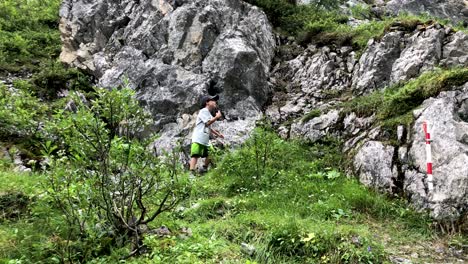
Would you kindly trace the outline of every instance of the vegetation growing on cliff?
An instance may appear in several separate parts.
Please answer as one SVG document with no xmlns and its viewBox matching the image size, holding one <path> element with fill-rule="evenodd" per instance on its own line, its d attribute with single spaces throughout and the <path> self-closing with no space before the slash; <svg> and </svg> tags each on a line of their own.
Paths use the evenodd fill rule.
<svg viewBox="0 0 468 264">
<path fill-rule="evenodd" d="M 366 117 L 375 114 L 377 119 L 377 125 L 382 125 L 385 130 L 391 135 L 391 139 L 396 139 L 395 131 L 398 125 L 405 125 L 409 127 L 414 120 L 414 118 L 411 111 L 421 105 L 423 101 L 431 97 L 436 97 L 440 92 L 455 89 L 468 82 L 468 68 L 454 68 L 452 69 L 438 69 L 421 74 L 419 77 L 404 84 L 397 84 L 382 91 L 376 91 L 368 95 L 358 97 L 342 104 L 344 110 L 340 113 L 344 116 L 353 112 L 362 117 Z"/>
</svg>

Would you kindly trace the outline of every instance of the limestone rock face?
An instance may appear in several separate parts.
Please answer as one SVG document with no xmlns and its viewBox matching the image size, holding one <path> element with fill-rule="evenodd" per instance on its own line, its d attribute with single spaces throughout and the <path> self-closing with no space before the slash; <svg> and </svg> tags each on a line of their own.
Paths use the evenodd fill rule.
<svg viewBox="0 0 468 264">
<path fill-rule="evenodd" d="M 360 149 L 354 158 L 354 166 L 359 176 L 360 182 L 368 186 L 374 186 L 381 190 L 386 191 L 391 193 L 394 186 L 394 182 L 397 177 L 396 172 L 392 165 L 394 148 L 390 146 L 386 146 L 378 141 L 367 141 Z"/>
<path fill-rule="evenodd" d="M 445 28 L 438 24 L 434 24 L 426 28 L 422 28 L 411 33 L 400 31 L 391 32 L 387 34 L 379 41 L 371 40 L 367 49 L 361 57 L 359 61 L 359 67 L 356 67 L 353 77 L 353 92 L 356 94 L 362 94 L 381 89 L 387 86 L 416 77 L 425 71 L 433 69 L 438 66 L 467 66 L 468 51 L 467 40 L 467 35 L 460 32 L 456 33 L 451 32 L 451 28 Z"/>
<path fill-rule="evenodd" d="M 468 67 L 468 36 L 462 32 L 458 32 L 447 38 L 448 42 L 443 48 L 443 53 L 442 51 L 443 57 L 442 64 L 448 66 L 463 66 Z"/>
<path fill-rule="evenodd" d="M 266 113 L 277 125 L 286 122 L 294 125 L 287 127 L 282 125 L 280 129 L 282 135 L 294 135 L 299 131 L 307 129 L 299 127 L 306 124 L 299 119 L 311 111 L 318 110 L 325 114 L 328 110 L 353 97 L 370 93 L 400 82 L 404 82 L 419 76 L 423 72 L 439 67 L 467 66 L 468 50 L 467 35 L 461 32 L 454 33 L 449 27 L 444 27 L 438 23 L 419 27 L 413 31 L 408 31 L 397 26 L 394 27 L 379 40 L 371 39 L 366 49 L 358 60 L 355 51 L 350 47 L 343 47 L 337 48 L 308 46 L 294 58 L 279 62 L 274 66 L 270 74 L 270 81 L 277 90 L 272 99 L 272 104 L 268 106 Z M 339 131 L 339 134 L 356 134 L 356 131 Z M 358 130 L 366 129 L 359 124 Z M 295 132 L 290 131 L 293 126 Z"/>
<path fill-rule="evenodd" d="M 177 137 L 186 138 L 191 129 L 190 125 L 181 126 L 179 121 L 183 115 L 190 116 L 200 108 L 199 97 L 204 94 L 219 94 L 221 107 L 226 118 L 225 123 L 237 123 L 238 130 L 225 133 L 234 141 L 238 141 L 248 133 L 253 122 L 260 117 L 262 105 L 267 101 L 270 89 L 266 81 L 275 47 L 275 42 L 270 25 L 265 15 L 257 8 L 238 0 L 196 0 L 192 1 L 146 0 L 136 1 L 130 0 L 118 1 L 100 0 L 96 1 L 74 0 L 65 0 L 61 7 L 60 14 L 61 18 L 60 27 L 63 44 L 61 56 L 62 61 L 90 72 L 98 79 L 100 85 L 106 87 L 115 87 L 121 85 L 124 78 L 128 79 L 129 86 L 137 90 L 138 99 L 151 111 L 155 120 L 154 129 L 160 131 L 163 137 L 169 134 L 171 139 L 160 139 L 165 142 L 174 142 Z"/>
<path fill-rule="evenodd" d="M 365 140 L 354 157 L 354 171 L 365 185 L 392 193 L 393 189 L 399 187 L 419 209 L 430 209 L 432 216 L 437 219 L 456 219 L 463 216 L 468 209 L 468 170 L 466 166 L 468 162 L 468 120 L 466 116 L 466 108 L 468 104 L 468 82 L 461 90 L 455 91 L 443 92 L 436 98 L 431 98 L 425 101 L 419 109 L 414 111 L 416 120 L 408 136 L 406 144 L 398 146 L 391 146 L 371 139 Z M 432 191 L 428 190 L 426 170 L 426 150 L 425 135 L 422 129 L 422 122 L 428 122 L 431 127 L 431 142 L 434 182 L 434 187 Z"/>
<path fill-rule="evenodd" d="M 422 173 L 407 172 L 405 186 L 408 192 L 415 194 L 413 200 L 417 205 L 423 205 L 426 201 L 433 215 L 439 217 L 458 216 L 468 210 L 468 169 L 466 165 L 468 161 L 468 121 L 465 117 L 468 100 L 468 82 L 462 91 L 443 92 L 438 97 L 426 100 L 421 107 L 422 112 L 416 114 L 418 115 L 411 136 L 413 143 L 409 151 L 409 159 L 415 171 Z M 421 183 L 426 184 L 426 161 L 424 133 L 420 132 L 424 120 L 431 125 L 431 142 L 434 182 L 434 189 L 431 193 L 425 189 Z"/>
<path fill-rule="evenodd" d="M 433 69 L 435 65 L 437 65 L 442 58 L 442 49 L 445 32 L 443 28 L 437 26 L 412 36 L 408 40 L 408 44 L 402 52 L 397 60 L 393 63 L 390 81 L 392 83 L 396 83 L 400 81 L 405 81 L 418 76 L 423 72 L 427 70 Z"/>
<path fill-rule="evenodd" d="M 279 87 L 283 90 L 276 92 L 272 100 L 272 104 L 267 109 L 267 115 L 276 123 L 280 123 L 284 121 L 294 119 L 311 111 L 324 109 L 335 103 L 332 99 L 346 92 L 350 88 L 352 77 L 352 73 L 357 61 L 351 47 L 344 47 L 337 49 L 332 49 L 328 47 L 319 48 L 310 46 L 294 59 L 285 62 L 279 63 L 273 68 L 270 80 L 274 86 Z M 297 129 L 302 130 L 298 126 Z"/>
<path fill-rule="evenodd" d="M 417 120 L 413 127 L 399 126 L 395 132 L 398 136 L 390 146 L 388 132 L 377 125 L 375 115 L 362 115 L 345 112 L 342 103 L 356 97 L 380 90 L 397 83 L 404 83 L 428 71 L 438 67 L 467 67 L 467 35 L 438 24 L 421 25 L 413 31 L 395 26 L 380 39 L 370 40 L 367 48 L 358 60 L 352 47 L 320 47 L 310 46 L 298 52 L 297 57 L 284 61 L 280 61 L 274 66 L 270 76 L 270 81 L 276 90 L 266 113 L 277 125 L 280 135 L 285 138 L 301 138 L 308 141 L 314 142 L 331 135 L 344 139 L 343 153 L 352 154 L 352 165 L 349 172 L 359 178 L 361 182 L 368 186 L 384 192 L 404 194 L 420 209 L 429 209 L 435 219 L 457 219 L 467 212 L 467 198 L 468 170 L 465 165 L 467 149 L 468 135 L 468 92 L 467 87 L 445 87 L 456 91 L 442 93 L 438 98 L 427 100 L 415 114 Z M 433 152 L 435 187 L 433 193 L 427 190 L 424 134 L 421 127 L 423 120 L 438 123 L 434 133 Z"/>
<path fill-rule="evenodd" d="M 369 41 L 367 49 L 361 57 L 359 61 L 359 67 L 356 67 L 353 77 L 353 90 L 359 94 L 366 93 L 382 88 L 390 83 L 390 75 L 392 74 L 393 64 L 399 57 L 401 53 L 401 43 L 403 43 L 404 33 L 405 32 L 397 31 L 385 35 L 380 42 L 372 40 Z"/>
</svg>

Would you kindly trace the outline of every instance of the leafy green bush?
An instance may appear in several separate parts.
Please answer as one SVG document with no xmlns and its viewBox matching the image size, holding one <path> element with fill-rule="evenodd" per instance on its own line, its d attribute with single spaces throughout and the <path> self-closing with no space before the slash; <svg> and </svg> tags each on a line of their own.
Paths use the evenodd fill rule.
<svg viewBox="0 0 468 264">
<path fill-rule="evenodd" d="M 60 41 L 58 27 L 58 11 L 61 0 L 49 0 L 45 1 L 37 0 L 5 0 L 0 3 L 0 70 L 14 71 L 18 71 L 23 68 L 36 69 L 39 61 L 57 57 L 60 51 Z"/>
<path fill-rule="evenodd" d="M 223 176 L 229 177 L 232 183 L 229 188 L 230 193 L 241 193 L 249 190 L 262 189 L 263 187 L 270 186 L 279 180 L 280 176 L 280 171 L 289 169 L 294 163 L 295 157 L 301 152 L 298 145 L 290 144 L 278 137 L 274 132 L 259 128 L 256 128 L 252 134 L 250 139 L 246 142 L 242 148 L 234 152 L 227 154 L 217 169 Z"/>
<path fill-rule="evenodd" d="M 304 30 L 304 26 L 310 21 L 314 21 L 323 17 L 330 17 L 330 14 L 337 14 L 332 11 L 337 9 L 341 1 L 323 0 L 313 1 L 308 5 L 296 5 L 294 1 L 280 0 L 247 0 L 247 2 L 260 7 L 265 12 L 273 26 L 280 31 L 288 34 L 295 35 Z"/>
<path fill-rule="evenodd" d="M 186 181 L 180 180 L 182 167 L 174 160 L 175 156 L 162 159 L 150 150 L 151 139 L 143 140 L 138 137 L 138 133 L 149 123 L 148 115 L 138 104 L 131 89 L 123 88 L 114 90 L 96 89 L 96 98 L 89 102 L 78 96 L 71 95 L 75 105 L 71 111 L 58 111 L 47 127 L 52 139 L 56 139 L 55 144 L 45 144 L 44 154 L 48 156 L 50 168 L 47 172 L 48 178 L 48 193 L 53 199 L 57 207 L 61 209 L 67 223 L 68 233 L 65 239 L 74 241 L 65 247 L 65 251 L 74 253 L 65 257 L 67 261 L 85 261 L 109 251 L 113 247 L 122 247 L 131 242 L 133 254 L 141 250 L 141 228 L 156 219 L 161 213 L 171 210 L 186 194 Z"/>
<path fill-rule="evenodd" d="M 38 98 L 43 98 L 47 100 L 51 100 L 56 99 L 59 92 L 62 91 L 69 91 L 69 90 L 86 92 L 91 93 L 94 91 L 92 85 L 92 77 L 75 68 L 67 68 L 62 64 L 58 62 L 49 62 L 41 65 L 41 70 L 36 73 L 31 79 L 30 91 L 33 91 Z"/>
<path fill-rule="evenodd" d="M 48 110 L 48 106 L 35 97 L 26 89 L 10 89 L 4 85 L 0 85 L 0 141 L 7 141 L 13 143 L 28 143 L 24 141 L 27 141 L 33 145 L 36 140 L 40 137 L 39 128 L 40 130 L 40 124 Z"/>
</svg>

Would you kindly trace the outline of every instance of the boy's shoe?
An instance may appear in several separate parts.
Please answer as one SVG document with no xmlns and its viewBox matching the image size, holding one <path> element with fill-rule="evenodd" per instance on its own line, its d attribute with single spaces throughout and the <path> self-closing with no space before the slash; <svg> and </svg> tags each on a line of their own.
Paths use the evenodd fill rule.
<svg viewBox="0 0 468 264">
<path fill-rule="evenodd" d="M 206 173 L 208 171 L 207 168 L 208 167 L 203 166 L 203 167 L 199 169 L 199 173 L 202 174 Z"/>
<path fill-rule="evenodd" d="M 189 180 L 194 180 L 196 177 L 196 172 L 194 170 L 190 170 L 189 174 L 188 178 L 189 176 Z"/>
</svg>

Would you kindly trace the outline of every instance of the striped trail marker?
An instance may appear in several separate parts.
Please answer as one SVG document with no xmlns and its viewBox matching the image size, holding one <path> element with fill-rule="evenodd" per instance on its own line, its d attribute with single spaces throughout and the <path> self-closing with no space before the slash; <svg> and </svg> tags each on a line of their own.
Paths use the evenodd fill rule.
<svg viewBox="0 0 468 264">
<path fill-rule="evenodd" d="M 432 165 L 432 161 L 431 144 L 430 144 L 432 140 L 431 137 L 431 128 L 428 122 L 424 121 L 423 124 L 423 129 L 425 134 L 426 150 L 427 170 L 427 178 L 428 190 L 431 191 L 433 190 L 433 184 Z"/>
</svg>

